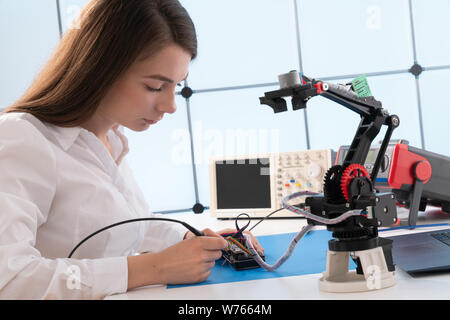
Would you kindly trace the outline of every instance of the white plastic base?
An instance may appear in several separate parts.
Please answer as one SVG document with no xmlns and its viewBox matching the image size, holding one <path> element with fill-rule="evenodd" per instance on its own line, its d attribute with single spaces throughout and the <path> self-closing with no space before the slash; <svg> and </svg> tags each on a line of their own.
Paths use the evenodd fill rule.
<svg viewBox="0 0 450 320">
<path fill-rule="evenodd" d="M 396 284 L 394 273 L 388 271 L 383 251 L 381 247 L 368 250 L 352 252 L 352 257 L 359 257 L 364 275 L 357 274 L 356 271 L 349 271 L 349 266 L 350 252 L 343 252 L 327 251 L 327 265 L 326 270 L 319 282 L 319 287 L 321 291 L 330 292 L 359 292 L 375 290 L 389 287 Z"/>
</svg>

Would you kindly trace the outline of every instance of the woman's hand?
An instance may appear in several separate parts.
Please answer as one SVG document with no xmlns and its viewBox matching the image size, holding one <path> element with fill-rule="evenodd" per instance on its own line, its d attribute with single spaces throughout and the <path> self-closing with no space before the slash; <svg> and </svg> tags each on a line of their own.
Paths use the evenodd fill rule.
<svg viewBox="0 0 450 320">
<path fill-rule="evenodd" d="M 249 231 L 243 231 L 243 233 L 249 235 L 251 239 L 251 242 L 255 250 L 261 255 L 265 254 L 264 253 L 264 249 L 260 244 L 255 236 Z M 236 233 L 236 229 L 229 228 L 217 232 L 220 234 L 225 234 Z"/>
<path fill-rule="evenodd" d="M 264 249 L 260 244 L 257 239 L 252 233 L 248 231 L 244 231 L 243 233 L 249 235 L 251 239 L 252 244 L 254 248 L 260 255 L 264 255 Z M 236 233 L 236 229 L 228 228 L 218 231 L 219 232 L 214 232 L 208 229 L 211 234 L 216 236 L 221 238 L 221 234 L 230 234 Z M 195 237 L 196 237 L 193 233 L 189 231 L 185 235 L 184 239 L 189 239 Z"/>
<path fill-rule="evenodd" d="M 205 236 L 196 236 L 190 232 L 185 234 L 184 240 L 158 253 L 148 253 L 136 256 L 131 256 L 127 258 L 128 268 L 128 289 L 155 284 L 181 284 L 196 283 L 204 281 L 209 277 L 211 270 L 215 264 L 215 260 L 222 258 L 222 251 L 228 246 L 228 242 L 220 235 L 223 234 L 235 233 L 237 230 L 229 228 L 216 232 L 209 229 L 202 230 Z M 263 249 L 256 238 L 249 231 L 243 231 L 250 236 L 253 246 L 261 254 L 265 253 Z"/>
<path fill-rule="evenodd" d="M 157 284 L 181 284 L 196 283 L 204 281 L 208 278 L 215 264 L 215 260 L 220 259 L 222 255 L 222 250 L 226 248 L 229 243 L 219 235 L 208 229 L 203 230 L 205 236 L 200 237 L 194 236 L 178 243 L 160 252 L 144 254 L 138 256 L 128 257 L 128 289 L 146 285 Z"/>
</svg>

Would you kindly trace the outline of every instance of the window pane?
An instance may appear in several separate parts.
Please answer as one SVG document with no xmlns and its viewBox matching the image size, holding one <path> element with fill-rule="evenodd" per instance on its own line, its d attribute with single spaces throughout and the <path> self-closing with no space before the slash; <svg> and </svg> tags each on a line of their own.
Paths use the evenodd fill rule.
<svg viewBox="0 0 450 320">
<path fill-rule="evenodd" d="M 306 74 L 323 77 L 384 71 L 409 69 L 413 63 L 410 24 L 410 18 L 407 1 L 377 0 L 366 1 L 356 0 L 339 1 L 331 0 L 321 1 L 298 1 L 299 22 L 303 67 Z"/>
<path fill-rule="evenodd" d="M 226 155 L 238 155 L 259 154 L 271 152 L 305 150 L 306 146 L 304 118 L 303 110 L 283 112 L 276 115 L 270 107 L 259 103 L 259 97 L 263 96 L 265 92 L 279 89 L 275 87 L 265 87 L 252 89 L 196 94 L 190 99 L 193 124 L 195 159 L 198 177 L 200 200 L 204 205 L 209 203 L 209 184 L 208 161 L 210 157 Z"/>
<path fill-rule="evenodd" d="M 42 0 L 38 1 L 20 0 L 0 0 L 0 79 L 0 109 L 7 107 L 18 99 L 26 90 L 49 58 L 59 39 L 58 25 L 56 3 L 54 0 Z"/>
<path fill-rule="evenodd" d="M 405 139 L 415 146 L 421 147 L 419 119 L 414 79 L 414 77 L 410 74 L 371 77 L 367 77 L 372 93 L 377 100 L 381 101 L 384 108 L 388 110 L 391 115 L 395 114 L 399 116 L 401 125 L 394 132 L 392 139 Z M 350 145 L 355 135 L 360 119 L 358 114 L 336 103 L 322 97 L 312 98 L 307 107 L 311 141 L 311 147 L 314 149 L 331 148 L 337 150 L 342 145 Z M 373 142 L 376 143 L 384 138 L 386 127 L 384 126 Z M 341 79 L 343 80 L 329 81 L 335 83 L 347 83 L 353 79 Z"/>
<path fill-rule="evenodd" d="M 199 49 L 198 57 L 193 63 L 189 79 L 190 84 L 194 89 L 207 88 L 212 88 L 259 83 L 270 83 L 277 82 L 277 75 L 298 68 L 298 62 L 293 1 L 284 0 L 280 1 L 266 0 L 230 0 L 226 1 L 220 0 L 201 1 L 197 0 L 181 0 L 194 22 L 198 33 Z"/>
<path fill-rule="evenodd" d="M 448 37 L 450 30 L 450 1 L 446 0 L 420 1 L 412 0 L 414 19 L 414 24 L 415 30 L 418 61 L 422 66 L 427 66 L 450 65 L 450 41 Z"/>
<path fill-rule="evenodd" d="M 76 20 L 81 12 L 83 8 L 90 0 L 60 0 L 60 11 L 62 23 L 63 30 L 64 34 L 69 28 L 77 28 Z"/>
<path fill-rule="evenodd" d="M 446 96 L 446 92 L 448 92 L 448 85 L 450 82 L 450 70 L 443 70 L 439 71 L 427 71 L 422 74 L 420 80 L 420 87 L 422 99 L 425 142 L 425 149 L 434 152 L 449 156 L 450 156 L 450 136 L 449 123 L 450 103 Z"/>
<path fill-rule="evenodd" d="M 349 145 L 352 141 L 359 123 L 360 119 L 359 115 L 352 111 L 332 101 L 322 97 L 313 97 L 307 104 L 307 112 L 311 146 L 312 149 L 334 149 L 336 152 L 341 145 Z M 329 82 L 336 83 L 345 83 L 352 80 L 350 79 L 344 79 L 342 80 L 334 80 Z"/>
<path fill-rule="evenodd" d="M 371 87 L 372 92 L 377 99 L 382 102 L 384 108 L 388 110 L 390 114 L 399 116 L 400 120 L 400 126 L 393 132 L 392 140 L 404 139 L 409 141 L 411 145 L 420 148 L 421 146 L 420 121 L 415 80 L 414 76 L 409 73 L 404 74 L 386 76 L 374 77 L 367 78 Z M 377 142 L 382 139 L 384 132 L 375 140 Z"/>
<path fill-rule="evenodd" d="M 191 208 L 195 203 L 195 198 L 191 159 L 191 152 L 189 138 L 189 133 L 187 129 L 187 117 L 185 100 L 177 95 L 176 101 L 178 108 L 177 112 L 171 115 L 166 115 L 164 119 L 144 132 L 134 132 L 126 129 L 126 134 L 129 140 L 130 152 L 127 159 L 136 179 L 142 190 L 152 211 L 161 211 Z"/>
</svg>

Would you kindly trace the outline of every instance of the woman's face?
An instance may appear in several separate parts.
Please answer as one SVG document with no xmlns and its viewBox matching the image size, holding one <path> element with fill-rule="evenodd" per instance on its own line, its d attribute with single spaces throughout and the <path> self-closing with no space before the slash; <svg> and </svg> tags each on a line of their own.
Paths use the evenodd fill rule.
<svg viewBox="0 0 450 320">
<path fill-rule="evenodd" d="M 121 125 L 135 131 L 143 131 L 147 129 L 152 125 L 161 120 L 166 113 L 173 114 L 177 108 L 175 104 L 175 90 L 178 84 L 187 77 L 191 56 L 186 50 L 175 44 L 171 44 L 147 59 L 143 60 L 137 60 L 116 82 L 109 91 L 102 101 L 97 111 L 98 115 L 106 122 Z"/>
</svg>

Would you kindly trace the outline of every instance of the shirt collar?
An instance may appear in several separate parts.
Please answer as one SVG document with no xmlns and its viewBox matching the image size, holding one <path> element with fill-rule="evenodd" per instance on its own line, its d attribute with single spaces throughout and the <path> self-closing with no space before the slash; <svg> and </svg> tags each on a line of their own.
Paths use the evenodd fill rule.
<svg viewBox="0 0 450 320">
<path fill-rule="evenodd" d="M 62 148 L 66 151 L 73 145 L 80 134 L 82 130 L 87 130 L 83 128 L 79 127 L 61 127 L 53 125 L 47 125 L 53 133 L 56 139 Z M 117 149 L 115 150 L 117 153 L 115 160 L 118 166 L 127 154 L 128 154 L 129 150 L 128 140 L 126 136 L 122 133 L 123 129 L 122 127 L 118 127 L 116 126 L 108 132 L 108 136 L 110 139 L 117 136 L 115 145 Z M 109 143 L 114 143 L 111 139 Z"/>
<path fill-rule="evenodd" d="M 50 129 L 54 135 L 56 139 L 62 148 L 66 151 L 72 146 L 78 137 L 82 129 L 81 127 L 71 127 L 69 128 L 56 126 L 54 125 L 48 125 Z"/>
<path fill-rule="evenodd" d="M 11 113 L 6 115 L 7 117 L 21 118 L 25 119 L 31 123 L 45 136 L 52 141 L 59 144 L 64 151 L 67 151 L 74 143 L 84 129 L 78 126 L 76 127 L 62 127 L 43 122 L 30 113 Z M 119 151 L 117 161 L 118 165 L 126 154 L 129 152 L 128 141 L 126 137 L 123 133 L 123 127 L 119 126 L 115 126 L 109 133 L 109 136 L 112 132 L 119 142 Z"/>
<path fill-rule="evenodd" d="M 30 113 L 10 113 L 11 117 L 15 117 L 24 119 L 28 121 L 32 124 L 48 139 L 58 144 L 66 151 L 71 147 L 79 135 L 82 129 L 81 127 L 75 127 L 69 128 L 61 127 L 45 122 L 43 122 Z"/>
</svg>

